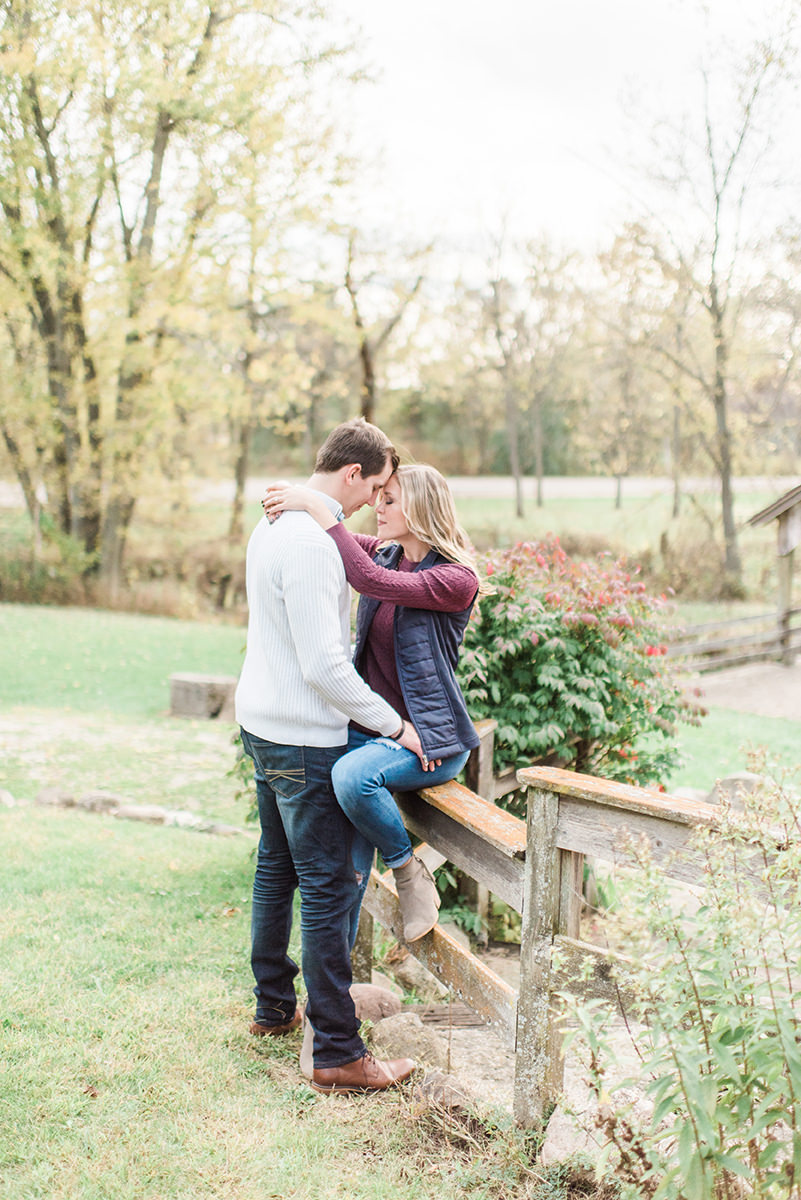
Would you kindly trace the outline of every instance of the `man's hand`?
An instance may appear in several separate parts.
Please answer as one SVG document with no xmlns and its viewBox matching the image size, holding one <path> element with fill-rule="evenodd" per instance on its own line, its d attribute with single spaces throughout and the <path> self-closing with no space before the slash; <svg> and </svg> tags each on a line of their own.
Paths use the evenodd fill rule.
<svg viewBox="0 0 801 1200">
<path fill-rule="evenodd" d="M 410 721 L 404 721 L 402 734 L 394 740 L 417 755 L 424 771 L 432 771 L 440 765 L 442 759 L 430 760 L 426 757 L 416 730 Z"/>
</svg>

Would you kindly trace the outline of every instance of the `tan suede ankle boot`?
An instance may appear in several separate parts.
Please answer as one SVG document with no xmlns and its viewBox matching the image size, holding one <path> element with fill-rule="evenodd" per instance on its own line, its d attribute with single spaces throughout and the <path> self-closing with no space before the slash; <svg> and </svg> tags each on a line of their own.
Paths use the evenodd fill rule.
<svg viewBox="0 0 801 1200">
<path fill-rule="evenodd" d="M 393 870 L 404 927 L 404 937 L 407 942 L 415 941 L 430 931 L 437 922 L 440 899 L 433 876 L 423 862 L 414 855 L 407 863 Z"/>
</svg>

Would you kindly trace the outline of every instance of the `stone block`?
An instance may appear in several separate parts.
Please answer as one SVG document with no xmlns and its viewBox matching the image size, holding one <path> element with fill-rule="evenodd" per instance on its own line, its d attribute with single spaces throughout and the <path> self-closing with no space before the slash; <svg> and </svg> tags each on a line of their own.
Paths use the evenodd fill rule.
<svg viewBox="0 0 801 1200">
<path fill-rule="evenodd" d="M 234 721 L 234 697 L 237 681 L 236 677 L 208 675 L 193 673 L 180 673 L 169 676 L 170 690 L 170 714 L 175 717 Z"/>
</svg>

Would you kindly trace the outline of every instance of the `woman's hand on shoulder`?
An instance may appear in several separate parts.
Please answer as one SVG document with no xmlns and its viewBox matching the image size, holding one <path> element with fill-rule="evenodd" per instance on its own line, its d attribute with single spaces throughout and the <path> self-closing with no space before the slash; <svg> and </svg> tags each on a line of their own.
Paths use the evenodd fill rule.
<svg viewBox="0 0 801 1200">
<path fill-rule="evenodd" d="M 303 485 L 291 484 L 287 481 L 278 481 L 268 484 L 262 502 L 265 515 L 269 519 L 275 519 L 283 511 L 306 511 L 324 528 L 328 528 L 336 523 L 336 519 L 319 493 Z"/>
</svg>

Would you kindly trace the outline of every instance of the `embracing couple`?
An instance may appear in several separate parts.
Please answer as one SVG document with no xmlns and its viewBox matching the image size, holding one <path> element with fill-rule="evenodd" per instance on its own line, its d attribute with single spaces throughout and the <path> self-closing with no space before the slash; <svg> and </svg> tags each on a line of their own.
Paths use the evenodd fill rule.
<svg viewBox="0 0 801 1200">
<path fill-rule="evenodd" d="M 459 648 L 480 584 L 467 536 L 458 524 L 450 491 L 439 472 L 426 465 L 399 466 L 395 448 L 378 428 L 358 418 L 336 427 L 320 449 L 308 487 L 274 485 L 264 500 L 265 516 L 251 535 L 247 553 L 248 634 L 246 655 L 236 694 L 236 712 L 245 751 L 254 761 L 261 832 L 253 890 L 251 963 L 255 978 L 256 1012 L 251 1033 L 270 1036 L 288 1033 L 302 1023 L 293 982 L 299 968 L 288 955 L 295 889 L 300 889 L 303 978 L 308 997 L 304 1016 L 313 1031 L 312 1087 L 323 1092 L 378 1091 L 408 1078 L 416 1067 L 411 1059 L 376 1061 L 364 1047 L 351 991 L 350 953 L 376 846 L 394 875 L 407 942 L 418 940 L 436 924 L 439 901 L 432 875 L 415 855 L 392 793 L 447 781 L 457 775 L 478 740 L 455 677 Z M 341 522 L 365 505 L 376 508 L 378 538 L 351 534 Z M 359 592 L 355 655 L 350 661 L 350 584 Z"/>
</svg>

